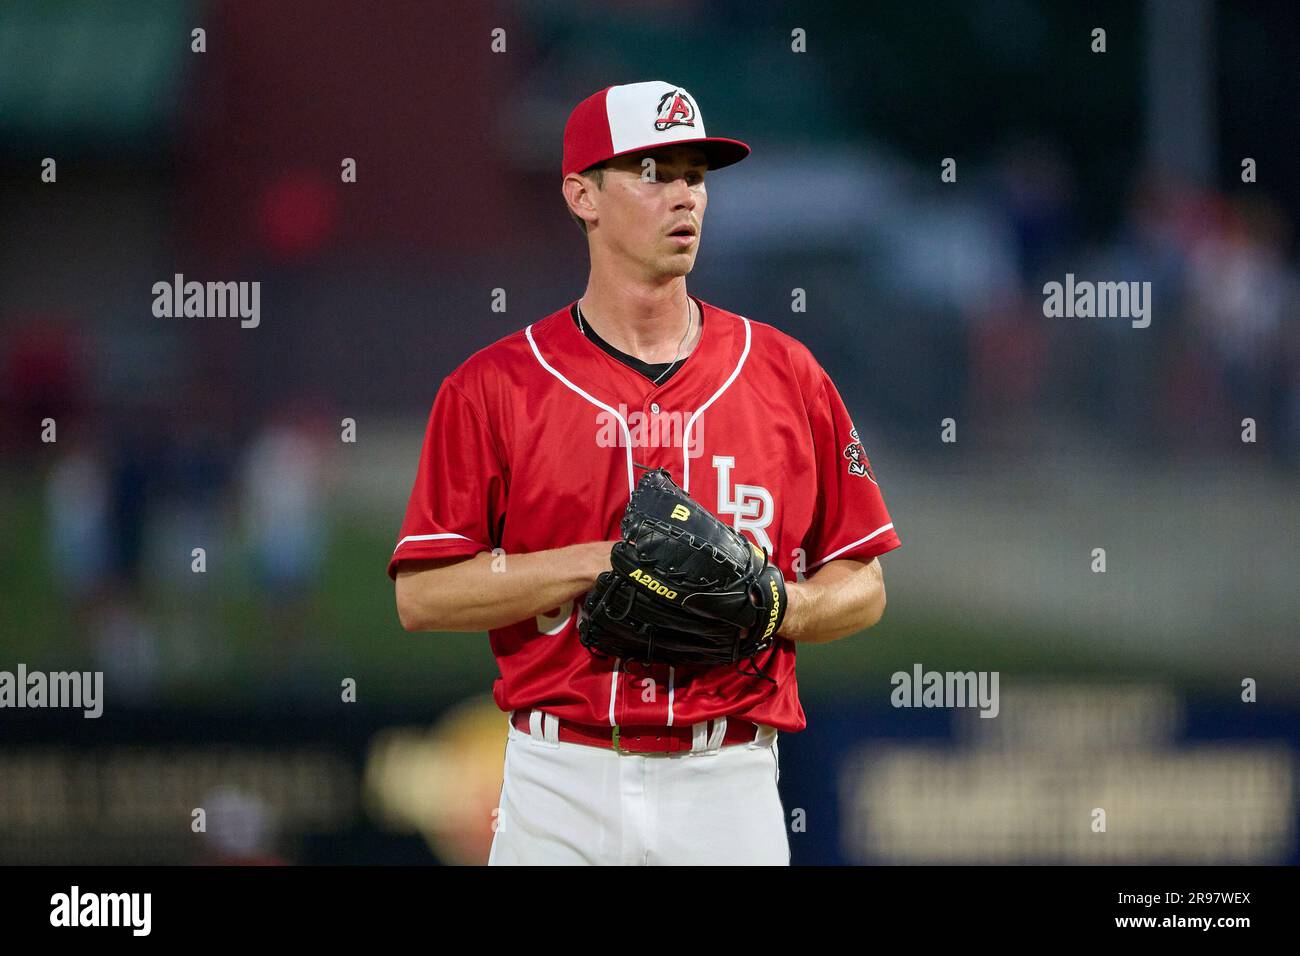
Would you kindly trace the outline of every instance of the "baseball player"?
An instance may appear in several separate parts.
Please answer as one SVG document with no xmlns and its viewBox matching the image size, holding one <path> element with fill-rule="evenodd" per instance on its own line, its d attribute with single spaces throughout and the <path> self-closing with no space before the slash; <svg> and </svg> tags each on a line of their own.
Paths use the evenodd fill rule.
<svg viewBox="0 0 1300 956">
<path fill-rule="evenodd" d="M 571 113 L 564 132 L 562 191 L 569 212 L 587 235 L 591 269 L 584 294 L 569 305 L 474 354 L 444 380 L 433 402 L 409 506 L 389 565 L 402 626 L 409 631 L 488 631 L 499 669 L 493 698 L 508 715 L 508 740 L 490 864 L 789 864 L 787 824 L 778 791 L 778 734 L 805 728 L 795 671 L 797 645 L 834 641 L 877 623 L 886 603 L 879 556 L 900 544 L 862 444 L 836 387 L 808 350 L 786 333 L 689 296 L 685 280 L 698 254 L 707 202 L 706 173 L 738 162 L 750 152 L 742 141 L 708 136 L 697 102 L 684 88 L 656 80 L 609 87 L 583 100 Z M 594 653 L 580 633 L 585 598 L 611 566 L 611 551 L 633 492 L 651 469 L 740 536 L 777 574 L 766 582 L 785 601 L 775 638 L 746 666 L 684 666 Z"/>
</svg>

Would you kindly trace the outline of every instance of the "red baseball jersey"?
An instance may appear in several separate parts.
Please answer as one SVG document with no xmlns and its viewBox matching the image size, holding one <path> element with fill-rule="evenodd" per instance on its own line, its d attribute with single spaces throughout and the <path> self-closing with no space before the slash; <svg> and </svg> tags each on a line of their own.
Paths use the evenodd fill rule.
<svg viewBox="0 0 1300 956">
<path fill-rule="evenodd" d="M 901 544 L 856 430 L 834 384 L 805 346 L 775 328 L 697 301 L 703 312 L 702 338 L 677 371 L 658 386 L 597 346 L 574 325 L 568 307 L 476 353 L 444 380 L 431 409 L 413 491 L 388 571 L 393 578 L 401 561 L 466 556 L 498 549 L 508 556 L 618 537 L 620 520 L 642 467 L 664 467 L 692 497 L 768 552 L 789 580 L 840 557 L 867 561 Z M 678 726 L 729 715 L 793 732 L 806 726 L 795 679 L 795 644 L 780 638 L 757 662 L 775 684 L 729 668 L 670 667 L 596 657 L 580 643 L 577 625 L 581 596 L 556 610 L 489 632 L 501 677 L 494 682 L 494 700 L 504 710 L 535 708 L 584 724 Z"/>
</svg>

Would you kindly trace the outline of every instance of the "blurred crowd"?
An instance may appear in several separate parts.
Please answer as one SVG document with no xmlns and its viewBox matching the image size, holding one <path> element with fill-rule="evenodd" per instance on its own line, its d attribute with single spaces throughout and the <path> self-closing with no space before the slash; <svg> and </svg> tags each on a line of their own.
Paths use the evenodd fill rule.
<svg viewBox="0 0 1300 956">
<path fill-rule="evenodd" d="M 1048 446 L 1078 441 L 1149 460 L 1193 461 L 1209 453 L 1242 451 L 1243 420 L 1253 419 L 1257 456 L 1293 471 L 1300 463 L 1300 280 L 1293 256 L 1290 222 L 1272 201 L 1243 189 L 1233 194 L 1187 184 L 1176 176 L 1150 171 L 1133 181 L 1118 228 L 1094 239 L 1079 226 L 1087 198 L 1060 152 L 1040 143 L 1035 152 L 1019 150 L 1005 157 L 990 176 L 974 230 L 951 222 L 951 234 L 969 236 L 970 247 L 961 252 L 985 271 L 978 281 L 958 286 L 951 310 L 933 299 L 926 305 L 947 313 L 957 348 L 942 343 L 926 357 L 929 367 L 941 362 L 965 386 L 955 398 L 979 423 L 992 445 L 1026 451 L 1046 436 Z M 1150 327 L 1136 329 L 1127 317 L 1045 317 L 1045 283 L 1065 283 L 1067 274 L 1089 281 L 1150 282 Z M 952 241 L 935 234 L 934 247 L 944 248 Z"/>
<path fill-rule="evenodd" d="M 1290 217 L 1266 193 L 1192 185 L 1175 174 L 1149 170 L 1124 183 L 1112 224 L 1098 211 L 1063 149 L 1049 140 L 1023 140 L 960 168 L 958 183 L 941 183 L 939 166 L 906 161 L 886 145 L 796 158 L 760 156 L 719 174 L 710 214 L 722 222 L 706 227 L 701 281 L 719 292 L 720 304 L 787 329 L 809 345 L 830 372 L 864 431 L 893 452 L 923 454 L 939 451 L 940 421 L 953 417 L 971 452 L 1020 454 L 1079 448 L 1150 462 L 1194 462 L 1211 453 L 1294 471 L 1300 464 L 1300 288 Z M 1062 317 L 1045 315 L 1045 284 L 1066 282 L 1067 275 L 1089 282 L 1150 283 L 1149 327 L 1135 327 L 1131 317 Z M 808 311 L 792 315 L 789 305 L 794 287 L 807 290 Z M 1254 444 L 1242 444 L 1244 418 L 1254 421 Z"/>
<path fill-rule="evenodd" d="M 259 634 L 274 636 L 264 646 L 269 678 L 292 685 L 292 669 L 308 627 L 307 613 L 328 543 L 327 497 L 331 473 L 322 448 L 338 436 L 326 428 L 326 406 L 303 397 L 282 400 L 242 435 L 217 382 L 195 378 L 177 397 L 150 390 L 105 401 L 93 383 L 103 379 L 98 352 L 85 338 L 58 324 L 31 327 L 8 343 L 6 404 L 20 413 L 7 419 L 6 458 L 40 481 L 40 564 L 58 591 L 57 598 L 99 669 L 107 673 L 122 693 L 148 698 L 164 683 L 198 676 L 229 654 L 233 594 L 253 596 Z M 17 434 L 19 421 L 41 430 Z"/>
</svg>

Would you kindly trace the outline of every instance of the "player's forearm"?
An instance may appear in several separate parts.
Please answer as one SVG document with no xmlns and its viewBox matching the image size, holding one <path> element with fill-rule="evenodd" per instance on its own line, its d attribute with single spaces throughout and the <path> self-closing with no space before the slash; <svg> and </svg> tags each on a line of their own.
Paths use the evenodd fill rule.
<svg viewBox="0 0 1300 956">
<path fill-rule="evenodd" d="M 403 628 L 409 631 L 477 631 L 506 626 L 552 610 L 591 588 L 600 571 L 609 569 L 610 542 L 595 542 L 526 554 L 493 555 L 485 552 L 441 567 L 399 568 L 396 591 L 398 611 Z"/>
<path fill-rule="evenodd" d="M 808 643 L 825 643 L 848 636 L 877 623 L 883 614 L 886 601 L 882 570 L 878 559 L 867 563 L 851 560 L 830 561 L 804 582 L 788 582 L 786 586 L 788 607 L 780 632 L 781 636 L 793 641 Z"/>
</svg>

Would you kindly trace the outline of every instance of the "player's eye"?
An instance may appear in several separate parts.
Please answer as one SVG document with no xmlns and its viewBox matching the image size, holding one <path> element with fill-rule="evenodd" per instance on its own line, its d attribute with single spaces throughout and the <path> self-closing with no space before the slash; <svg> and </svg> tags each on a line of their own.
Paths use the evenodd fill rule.
<svg viewBox="0 0 1300 956">
<path fill-rule="evenodd" d="M 660 170 L 659 175 L 650 181 L 667 184 L 673 182 L 677 179 L 684 179 L 688 186 L 693 186 L 702 184 L 704 180 L 704 176 L 703 172 L 693 170 L 678 174 L 667 172 Z"/>
</svg>

